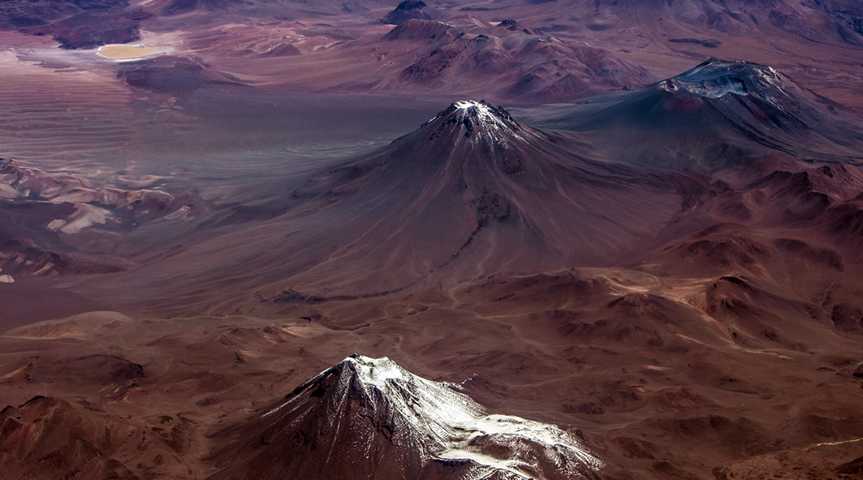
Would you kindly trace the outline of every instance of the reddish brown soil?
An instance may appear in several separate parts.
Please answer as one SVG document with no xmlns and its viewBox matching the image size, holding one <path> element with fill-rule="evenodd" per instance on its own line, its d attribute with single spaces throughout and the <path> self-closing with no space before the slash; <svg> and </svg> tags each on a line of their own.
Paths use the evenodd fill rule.
<svg viewBox="0 0 863 480">
<path fill-rule="evenodd" d="M 16 50 L 0 55 L 3 153 L 66 174 L 123 183 L 123 192 L 156 189 L 195 207 L 187 218 L 142 201 L 112 206 L 119 221 L 74 234 L 51 232 L 45 226 L 81 200 L 50 201 L 27 192 L 1 198 L 0 266 L 17 281 L 0 285 L 0 407 L 0 472 L 14 479 L 140 479 L 273 478 L 231 468 L 231 456 L 265 462 L 269 454 L 290 465 L 292 451 L 266 442 L 291 430 L 262 433 L 256 420 L 304 381 L 353 353 L 391 358 L 420 376 L 454 383 L 491 411 L 552 423 L 579 437 L 605 463 L 598 476 L 609 479 L 853 479 L 863 472 L 863 256 L 863 141 L 858 130 L 861 92 L 860 7 L 850 2 L 588 2 L 464 2 L 437 6 L 428 19 L 382 24 L 393 2 L 155 1 L 138 7 L 107 2 L 92 12 L 73 2 L 38 12 L 44 19 L 26 22 L 18 11 L 41 2 L 12 2 L 0 9 L 0 38 Z M 469 94 L 523 104 L 525 117 L 495 110 L 503 122 L 493 129 L 450 110 L 396 140 L 323 165 L 309 161 L 288 174 L 260 161 L 259 137 L 240 128 L 276 111 L 275 104 L 245 93 L 263 91 L 387 93 L 409 97 Z M 715 57 L 743 56 L 781 71 L 783 100 L 679 95 L 652 83 Z M 131 146 L 155 140 L 131 121 L 147 111 L 146 121 L 173 133 L 206 136 L 190 106 L 223 98 L 256 98 L 255 107 L 210 134 L 219 148 L 195 153 L 205 172 L 189 180 L 187 169 L 140 156 Z M 170 44 L 172 55 L 124 66 L 102 62 L 86 51 L 61 52 L 42 32 L 73 48 L 133 38 L 142 31 Z M 105 208 L 108 190 L 90 189 L 89 203 Z M 127 173 L 148 174 L 155 169 L 169 180 L 129 179 Z M 313 437 L 306 440 L 311 456 L 322 454 Z M 320 121 L 312 106 L 302 119 Z"/>
</svg>

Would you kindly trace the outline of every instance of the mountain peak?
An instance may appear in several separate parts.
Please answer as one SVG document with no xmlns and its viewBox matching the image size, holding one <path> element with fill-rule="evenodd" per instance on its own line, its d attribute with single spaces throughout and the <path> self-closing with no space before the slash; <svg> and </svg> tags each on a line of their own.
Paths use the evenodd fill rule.
<svg viewBox="0 0 863 480">
<path fill-rule="evenodd" d="M 400 24 L 412 19 L 431 19 L 433 15 L 426 10 L 427 4 L 421 0 L 403 0 L 391 11 L 383 18 L 383 23 L 394 24 Z"/>
<path fill-rule="evenodd" d="M 360 478 L 362 472 L 398 472 L 398 478 L 451 478 L 456 479 L 485 478 L 507 480 L 536 478 L 567 479 L 587 478 L 602 465 L 577 439 L 558 427 L 508 415 L 490 414 L 453 384 L 429 380 L 407 371 L 389 358 L 375 358 L 354 354 L 310 379 L 288 395 L 284 402 L 252 421 L 251 429 L 267 431 L 268 445 L 273 445 L 273 458 L 257 447 L 250 452 L 256 464 L 287 462 L 291 465 L 272 465 L 275 470 L 303 473 L 308 469 L 327 478 Z M 282 449 L 297 438 L 307 438 L 306 451 L 288 458 L 281 454 Z"/>
<path fill-rule="evenodd" d="M 712 98 L 721 98 L 727 95 L 748 96 L 757 97 L 778 106 L 781 98 L 789 96 L 788 90 L 789 86 L 785 78 L 771 66 L 742 61 L 729 61 L 712 58 L 681 74 L 659 83 L 659 88 L 671 93 L 684 92 L 701 97 Z"/>
<path fill-rule="evenodd" d="M 371 387 L 384 391 L 390 382 L 395 382 L 402 381 L 408 377 L 409 373 L 405 371 L 398 365 L 387 357 L 375 358 L 368 357 L 360 354 L 354 353 L 334 367 L 335 369 L 349 372 L 348 374 L 360 382 Z"/>
<path fill-rule="evenodd" d="M 455 142 L 460 136 L 470 139 L 472 143 L 488 143 L 502 146 L 506 146 L 514 141 L 524 139 L 524 130 L 519 124 L 504 108 L 490 104 L 482 100 L 461 100 L 454 103 L 424 124 L 425 129 L 429 129 L 435 132 L 436 137 L 444 133 L 452 137 Z"/>
<path fill-rule="evenodd" d="M 447 110 L 455 109 L 451 112 L 461 117 L 470 117 L 480 122 L 491 122 L 500 125 L 505 125 L 506 123 L 517 124 L 511 116 L 506 110 L 501 107 L 491 105 L 482 100 L 478 101 L 474 100 L 461 100 L 452 104 Z"/>
</svg>

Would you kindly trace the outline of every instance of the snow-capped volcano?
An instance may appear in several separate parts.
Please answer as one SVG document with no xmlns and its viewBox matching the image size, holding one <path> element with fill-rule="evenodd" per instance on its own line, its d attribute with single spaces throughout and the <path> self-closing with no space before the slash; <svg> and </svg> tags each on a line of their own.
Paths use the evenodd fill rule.
<svg viewBox="0 0 863 480">
<path fill-rule="evenodd" d="M 728 61 L 716 59 L 710 59 L 674 77 L 657 83 L 653 88 L 666 111 L 672 114 L 679 111 L 690 111 L 719 112 L 721 118 L 711 119 L 711 123 L 726 122 L 736 129 L 743 130 L 749 136 L 760 137 L 761 141 L 770 142 L 771 132 L 758 130 L 766 128 L 790 132 L 817 128 L 819 123 L 819 113 L 816 105 L 811 105 L 801 89 L 792 81 L 770 66 L 741 61 Z"/>
<path fill-rule="evenodd" d="M 461 100 L 454 103 L 424 124 L 420 131 L 426 133 L 432 139 L 448 141 L 455 145 L 466 139 L 471 144 L 484 144 L 488 146 L 506 148 L 517 142 L 526 141 L 530 134 L 529 130 L 521 126 L 504 108 L 489 104 L 484 101 L 468 100 Z"/>
<path fill-rule="evenodd" d="M 467 100 L 461 100 L 452 104 L 432 120 L 441 119 L 450 124 L 457 124 L 464 127 L 466 136 L 471 136 L 475 131 L 494 130 L 498 131 L 515 130 L 521 130 L 520 126 L 506 110 L 501 107 L 491 105 L 483 101 Z"/>
<path fill-rule="evenodd" d="M 614 159 L 650 166 L 704 169 L 709 170 L 748 163 L 754 159 L 776 154 L 792 157 L 819 158 L 834 161 L 859 156 L 853 146 L 862 136 L 828 101 L 799 86 L 790 78 L 772 67 L 748 62 L 711 59 L 680 74 L 639 90 L 600 99 L 588 106 L 551 120 L 546 126 L 596 133 L 593 145 L 606 144 Z M 621 135 L 631 140 L 623 145 L 620 141 Z"/>
<path fill-rule="evenodd" d="M 419 479 L 567 479 L 592 478 L 602 463 L 579 441 L 558 427 L 512 416 L 491 414 L 452 384 L 432 381 L 410 373 L 388 358 L 375 358 L 353 355 L 301 385 L 277 406 L 263 413 L 248 426 L 240 428 L 252 434 L 238 449 L 240 462 L 232 464 L 213 478 L 230 478 L 234 468 L 256 472 L 259 478 L 273 478 L 273 474 L 285 475 L 289 478 L 364 479 L 412 478 Z M 261 440 L 265 446 L 252 449 L 244 448 Z M 292 455 L 279 455 L 288 449 Z"/>
<path fill-rule="evenodd" d="M 755 96 L 779 106 L 783 99 L 791 94 L 785 90 L 795 88 L 790 81 L 773 68 L 769 66 L 740 61 L 727 61 L 716 59 L 711 59 L 675 77 L 659 82 L 658 87 L 668 92 L 685 92 L 702 97 L 713 98 L 721 98 L 730 94 L 741 96 Z"/>
<path fill-rule="evenodd" d="M 483 102 L 457 101 L 414 130 L 378 150 L 314 174 L 292 196 L 299 221 L 306 221 L 310 210 L 321 217 L 344 216 L 343 224 L 356 229 L 349 244 L 341 247 L 340 262 L 326 262 L 290 279 L 296 285 L 329 276 L 349 263 L 358 269 L 356 278 L 365 278 L 371 271 L 387 275 L 373 284 L 383 290 L 398 288 L 440 272 L 473 277 L 486 269 L 532 269 L 562 261 L 604 261 L 611 251 L 617 257 L 633 250 L 680 207 L 676 194 L 640 175 L 577 155 L 565 146 L 569 140 L 516 121 L 506 110 Z M 611 207 L 625 213 L 627 224 L 613 221 L 605 214 Z M 368 282 L 350 287 L 355 291 L 368 289 Z"/>
</svg>

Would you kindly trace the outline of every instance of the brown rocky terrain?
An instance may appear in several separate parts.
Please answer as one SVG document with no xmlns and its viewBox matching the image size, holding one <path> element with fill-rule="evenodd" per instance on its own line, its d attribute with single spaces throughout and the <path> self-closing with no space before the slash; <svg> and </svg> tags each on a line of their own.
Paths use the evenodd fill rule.
<svg viewBox="0 0 863 480">
<path fill-rule="evenodd" d="M 12 479 L 477 479 L 851 479 L 863 476 L 863 256 L 863 156 L 860 9 L 855 2 L 786 0 L 446 1 L 157 0 L 149 2 L 4 2 L 0 13 L 0 125 L 0 165 L 0 407 L 0 473 Z M 100 57 L 95 47 L 129 40 L 155 49 L 151 56 L 113 59 Z"/>
</svg>

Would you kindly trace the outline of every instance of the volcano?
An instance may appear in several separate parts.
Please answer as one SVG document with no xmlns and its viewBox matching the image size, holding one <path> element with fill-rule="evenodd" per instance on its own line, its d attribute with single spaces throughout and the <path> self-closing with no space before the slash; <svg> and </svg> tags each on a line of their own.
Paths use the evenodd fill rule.
<svg viewBox="0 0 863 480">
<path fill-rule="evenodd" d="M 404 288 L 438 273 L 448 277 L 470 277 L 503 270 L 525 270 L 550 267 L 565 262 L 598 262 L 633 254 L 644 241 L 649 241 L 680 208 L 681 201 L 674 187 L 656 179 L 642 176 L 634 169 L 591 160 L 572 153 L 564 139 L 520 123 L 504 109 L 479 101 L 465 100 L 454 103 L 413 132 L 372 153 L 314 174 L 284 201 L 284 213 L 259 229 L 259 239 L 274 256 L 258 255 L 252 258 L 281 288 L 326 290 L 329 295 L 364 295 Z M 299 263 L 285 249 L 319 255 L 318 260 Z M 272 297 L 274 301 L 296 302 L 295 291 L 286 296 Z M 218 258 L 220 262 L 230 261 L 233 256 Z"/>
<path fill-rule="evenodd" d="M 248 422 L 224 431 L 237 440 L 216 457 L 233 459 L 212 480 L 240 478 L 274 479 L 279 478 L 374 479 L 378 480 L 407 478 L 424 479 L 575 479 L 596 478 L 596 471 L 602 464 L 578 439 L 558 427 L 512 416 L 491 414 L 452 384 L 431 381 L 410 373 L 388 358 L 371 358 L 355 354 L 297 387 L 283 402 Z"/>
<path fill-rule="evenodd" d="M 793 80 L 769 66 L 746 62 L 711 59 L 685 72 L 637 91 L 598 99 L 588 107 L 566 113 L 546 124 L 550 127 L 594 133 L 598 142 L 616 159 L 653 167 L 691 168 L 698 170 L 726 167 L 769 155 L 828 161 L 845 161 L 859 156 L 854 148 L 863 137 L 847 123 L 832 103 L 798 86 Z M 631 138 L 624 149 L 620 148 L 620 134 Z"/>
</svg>

